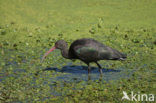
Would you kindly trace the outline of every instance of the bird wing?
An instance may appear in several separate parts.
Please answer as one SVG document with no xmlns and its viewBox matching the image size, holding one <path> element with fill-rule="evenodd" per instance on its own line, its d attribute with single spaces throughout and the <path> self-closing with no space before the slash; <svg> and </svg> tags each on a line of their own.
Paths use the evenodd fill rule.
<svg viewBox="0 0 156 103">
<path fill-rule="evenodd" d="M 98 58 L 101 60 L 106 59 L 112 58 L 111 57 L 111 53 L 106 49 L 108 48 L 101 48 L 99 52 Z"/>
<path fill-rule="evenodd" d="M 93 47 L 85 46 L 81 47 L 76 47 L 75 49 L 75 53 L 80 60 L 81 58 L 81 60 L 90 62 L 91 61 L 95 61 L 97 59 L 98 53 L 97 49 Z"/>
</svg>

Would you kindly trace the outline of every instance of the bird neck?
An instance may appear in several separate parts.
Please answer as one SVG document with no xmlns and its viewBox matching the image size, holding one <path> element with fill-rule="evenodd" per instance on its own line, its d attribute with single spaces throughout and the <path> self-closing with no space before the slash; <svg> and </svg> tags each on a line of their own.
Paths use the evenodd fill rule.
<svg viewBox="0 0 156 103">
<path fill-rule="evenodd" d="M 67 46 L 66 48 L 65 46 L 61 51 L 62 56 L 67 59 L 69 59 L 68 50 Z"/>
</svg>

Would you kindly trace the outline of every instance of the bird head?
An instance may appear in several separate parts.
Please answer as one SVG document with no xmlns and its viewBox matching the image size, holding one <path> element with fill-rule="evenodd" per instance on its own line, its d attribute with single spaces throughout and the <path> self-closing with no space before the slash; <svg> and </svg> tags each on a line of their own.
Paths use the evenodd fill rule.
<svg viewBox="0 0 156 103">
<path fill-rule="evenodd" d="M 67 47 L 67 43 L 63 40 L 58 40 L 55 44 L 55 46 L 50 49 L 48 49 L 50 50 L 46 52 L 42 58 L 41 62 L 43 62 L 43 61 L 49 53 L 56 49 L 60 49 L 61 50 L 66 47 Z"/>
<path fill-rule="evenodd" d="M 67 43 L 63 40 L 58 40 L 55 44 L 55 48 L 58 49 L 62 49 L 67 46 Z"/>
</svg>

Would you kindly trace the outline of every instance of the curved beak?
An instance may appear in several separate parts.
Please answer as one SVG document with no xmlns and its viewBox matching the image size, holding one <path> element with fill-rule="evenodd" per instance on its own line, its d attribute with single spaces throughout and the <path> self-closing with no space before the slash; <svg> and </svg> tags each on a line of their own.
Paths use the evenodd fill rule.
<svg viewBox="0 0 156 103">
<path fill-rule="evenodd" d="M 43 62 L 43 61 L 49 53 L 56 49 L 55 45 L 54 47 L 53 47 L 48 51 L 46 52 L 42 58 L 41 62 Z"/>
</svg>

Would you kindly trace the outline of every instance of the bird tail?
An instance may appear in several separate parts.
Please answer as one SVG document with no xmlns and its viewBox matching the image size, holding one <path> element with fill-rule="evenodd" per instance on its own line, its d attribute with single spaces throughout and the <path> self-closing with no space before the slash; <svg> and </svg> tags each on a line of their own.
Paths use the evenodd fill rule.
<svg viewBox="0 0 156 103">
<path fill-rule="evenodd" d="M 126 54 L 119 54 L 122 56 L 118 59 L 121 60 L 126 60 L 127 57 Z"/>
<path fill-rule="evenodd" d="M 113 48 L 112 59 L 113 60 L 126 60 L 127 56 L 127 55 L 120 52 L 114 49 Z"/>
</svg>

